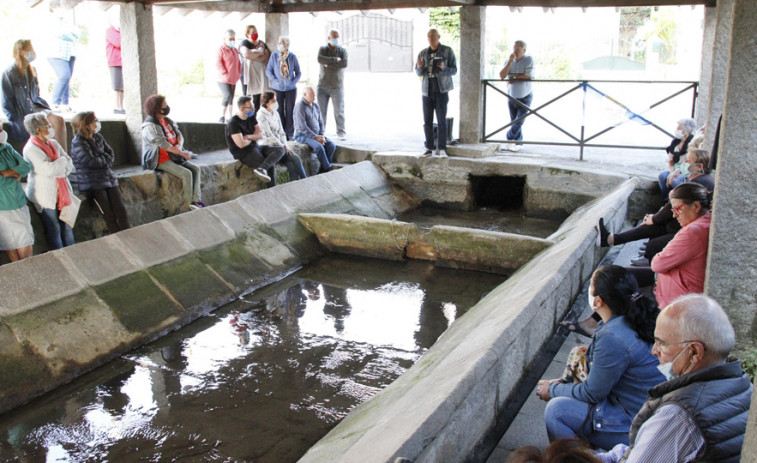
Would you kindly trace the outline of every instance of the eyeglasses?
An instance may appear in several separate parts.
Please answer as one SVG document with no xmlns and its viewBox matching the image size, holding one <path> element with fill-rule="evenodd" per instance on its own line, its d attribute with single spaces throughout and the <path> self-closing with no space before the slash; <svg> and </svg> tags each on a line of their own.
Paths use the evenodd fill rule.
<svg viewBox="0 0 757 463">
<path fill-rule="evenodd" d="M 653 346 L 659 350 L 663 350 L 672 345 L 676 345 L 694 342 L 699 342 L 703 347 L 706 352 L 706 346 L 701 341 L 695 340 L 687 340 L 679 342 L 671 343 L 666 342 L 656 337 Z"/>
<path fill-rule="evenodd" d="M 685 203 L 678 206 L 672 206 L 671 204 L 673 214 L 679 214 L 680 216 L 681 210 L 682 208 L 688 204 Z"/>
</svg>

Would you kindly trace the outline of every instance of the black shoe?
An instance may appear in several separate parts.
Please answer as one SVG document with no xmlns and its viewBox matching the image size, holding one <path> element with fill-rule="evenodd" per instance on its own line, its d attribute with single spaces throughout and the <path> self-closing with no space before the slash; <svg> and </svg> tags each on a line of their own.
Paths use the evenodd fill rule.
<svg viewBox="0 0 757 463">
<path fill-rule="evenodd" d="M 218 122 L 221 123 L 225 123 L 225 117 L 223 116 L 219 118 Z"/>
<path fill-rule="evenodd" d="M 607 241 L 610 234 L 608 230 L 605 227 L 603 218 L 600 218 L 598 224 L 600 244 L 601 247 L 609 247 L 608 241 Z"/>
<path fill-rule="evenodd" d="M 428 149 L 426 149 L 422 154 L 421 156 L 423 157 L 427 157 L 432 155 L 432 150 Z"/>
</svg>

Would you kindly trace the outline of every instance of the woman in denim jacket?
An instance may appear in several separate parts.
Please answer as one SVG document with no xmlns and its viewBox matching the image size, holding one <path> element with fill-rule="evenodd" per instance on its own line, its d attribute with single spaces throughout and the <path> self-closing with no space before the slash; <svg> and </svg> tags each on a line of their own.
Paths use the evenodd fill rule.
<svg viewBox="0 0 757 463">
<path fill-rule="evenodd" d="M 602 317 L 586 356 L 586 364 L 588 376 L 585 381 L 577 384 L 565 383 L 560 380 L 541 380 L 537 388 L 537 396 L 549 402 L 545 411 L 546 426 L 550 442 L 562 438 L 582 437 L 595 446 L 604 449 L 610 449 L 620 442 L 628 445 L 628 434 L 632 420 L 646 400 L 648 390 L 666 380 L 658 369 L 659 361 L 651 354 L 656 318 L 659 311 L 652 301 L 639 294 L 636 280 L 625 268 L 613 265 L 605 265 L 596 270 L 592 277 L 589 293 L 589 305 Z"/>
</svg>

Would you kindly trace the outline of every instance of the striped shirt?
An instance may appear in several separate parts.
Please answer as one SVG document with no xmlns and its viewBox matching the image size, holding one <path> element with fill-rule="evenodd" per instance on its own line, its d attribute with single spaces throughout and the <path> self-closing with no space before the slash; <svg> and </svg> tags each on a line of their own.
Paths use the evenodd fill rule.
<svg viewBox="0 0 757 463">
<path fill-rule="evenodd" d="M 639 429 L 634 447 L 629 453 L 629 447 L 623 444 L 616 445 L 610 452 L 597 454 L 598 458 L 604 463 L 652 463 L 657 462 L 676 463 L 685 463 L 693 461 L 704 448 L 705 440 L 694 420 L 684 409 L 675 404 L 668 404 L 659 408 Z"/>
</svg>

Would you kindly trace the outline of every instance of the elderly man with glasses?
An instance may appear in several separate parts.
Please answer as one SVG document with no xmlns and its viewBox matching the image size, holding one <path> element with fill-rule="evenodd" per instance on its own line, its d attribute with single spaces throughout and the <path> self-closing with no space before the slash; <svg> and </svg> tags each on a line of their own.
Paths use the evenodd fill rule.
<svg viewBox="0 0 757 463">
<path fill-rule="evenodd" d="M 619 444 L 610 452 L 598 455 L 603 462 L 679 462 L 700 461 L 739 462 L 752 392 L 752 385 L 740 362 L 729 355 L 735 344 L 734 330 L 725 312 L 713 299 L 701 294 L 681 296 L 661 311 L 656 323 L 655 342 L 652 351 L 660 360 L 659 370 L 669 379 L 650 390 L 648 399 L 633 421 L 629 435 L 630 446 Z"/>
</svg>

